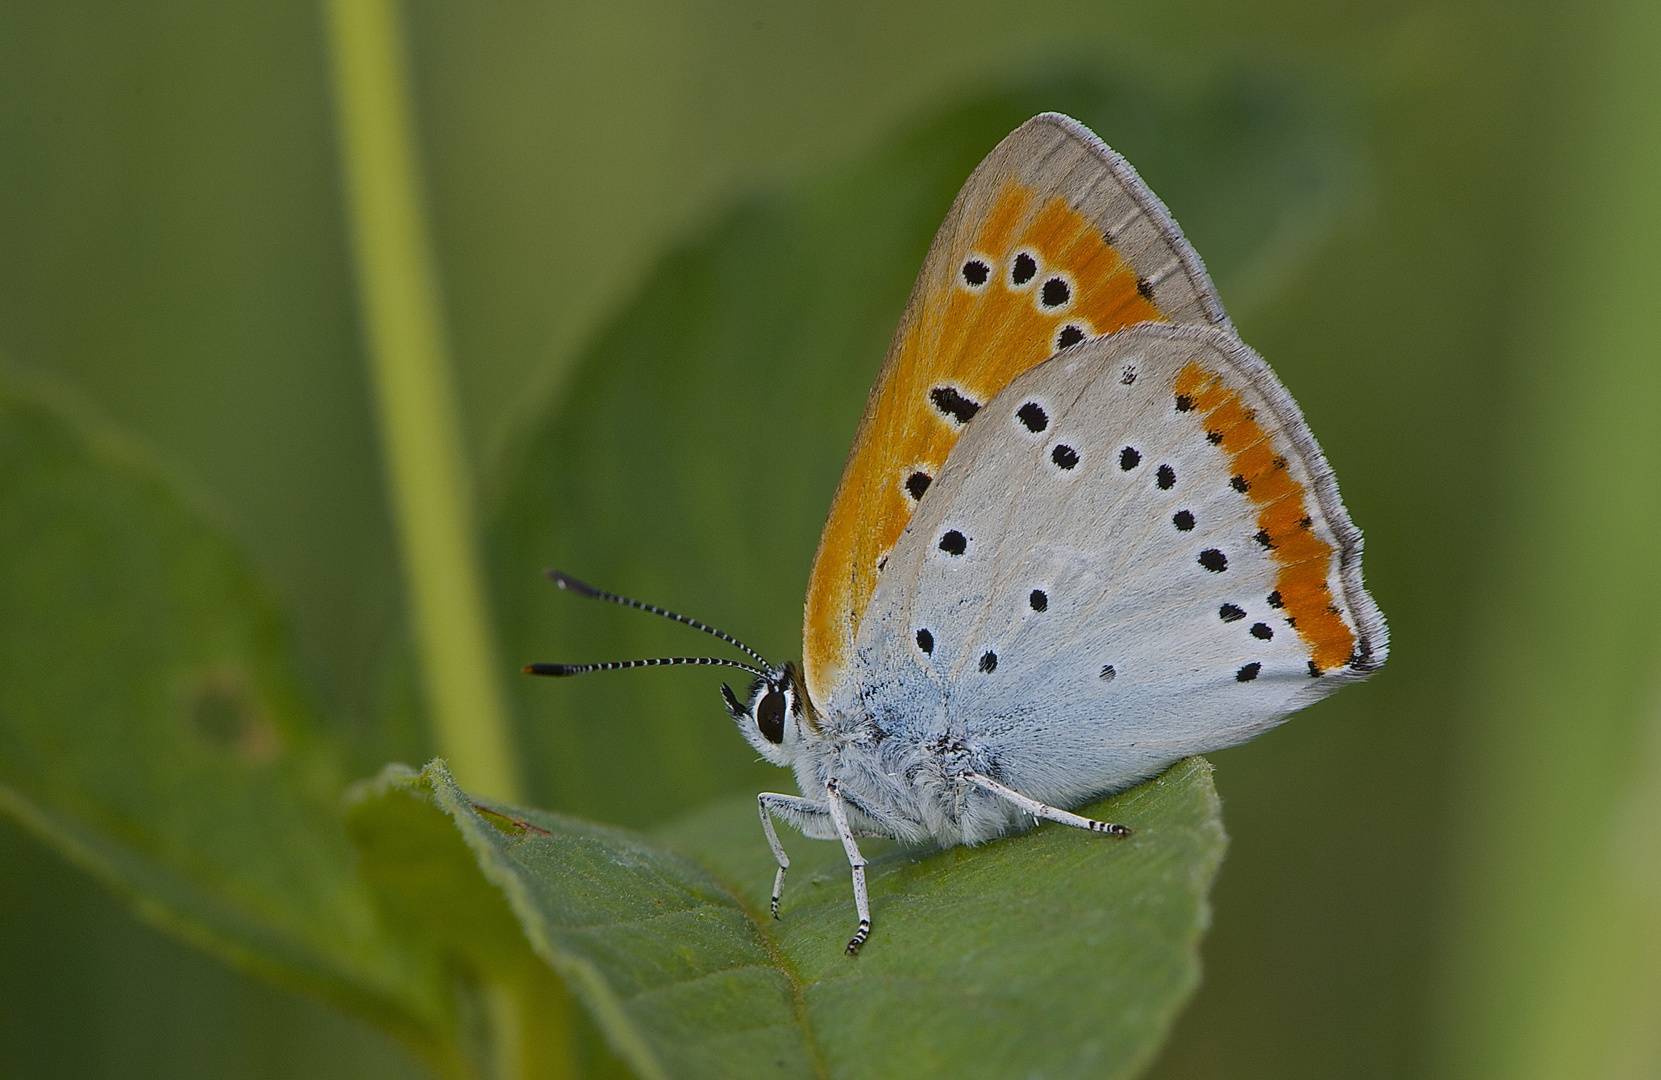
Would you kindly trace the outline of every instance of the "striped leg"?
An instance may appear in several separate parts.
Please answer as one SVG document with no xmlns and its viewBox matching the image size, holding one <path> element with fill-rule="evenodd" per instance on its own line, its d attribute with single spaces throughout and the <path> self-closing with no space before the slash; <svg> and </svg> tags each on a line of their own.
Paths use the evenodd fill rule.
<svg viewBox="0 0 1661 1080">
<path fill-rule="evenodd" d="M 802 798 L 776 793 L 765 792 L 758 795 L 758 809 L 766 838 L 778 864 L 771 900 L 771 914 L 776 920 L 779 916 L 779 908 L 789 860 L 777 836 L 772 818 L 775 812 L 801 830 L 805 818 L 823 818 L 828 812 L 825 807 Z"/>
<path fill-rule="evenodd" d="M 846 947 L 846 953 L 854 956 L 869 936 L 871 925 L 865 875 L 866 862 L 860 851 L 848 822 L 838 782 L 833 778 L 826 783 L 828 811 L 834 823 L 850 863 L 857 915 L 859 920 L 857 931 Z"/>
<path fill-rule="evenodd" d="M 1131 831 L 1128 827 L 1085 817 L 1034 800 L 983 775 L 971 773 L 962 777 L 969 782 L 1012 803 L 1024 812 L 1033 816 L 1078 828 L 1119 837 L 1129 836 Z"/>
</svg>

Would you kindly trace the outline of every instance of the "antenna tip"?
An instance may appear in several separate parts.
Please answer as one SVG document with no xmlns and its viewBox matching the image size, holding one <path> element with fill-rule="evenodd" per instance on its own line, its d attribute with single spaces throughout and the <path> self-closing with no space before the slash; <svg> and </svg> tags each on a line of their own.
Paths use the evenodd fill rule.
<svg viewBox="0 0 1661 1080">
<path fill-rule="evenodd" d="M 599 590 L 556 569 L 549 568 L 542 571 L 558 588 L 575 592 L 586 597 L 596 597 L 600 594 Z"/>
<path fill-rule="evenodd" d="M 566 676 L 574 673 L 570 665 L 555 663 L 531 663 L 523 666 L 522 673 L 530 675 L 553 676 Z"/>
</svg>

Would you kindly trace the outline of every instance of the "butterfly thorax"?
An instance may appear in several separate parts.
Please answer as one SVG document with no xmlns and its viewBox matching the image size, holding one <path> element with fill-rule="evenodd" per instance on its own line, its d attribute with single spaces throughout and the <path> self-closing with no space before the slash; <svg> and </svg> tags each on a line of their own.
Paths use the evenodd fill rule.
<svg viewBox="0 0 1661 1080">
<path fill-rule="evenodd" d="M 983 842 L 1030 823 L 1008 805 L 972 785 L 965 778 L 972 774 L 997 776 L 1003 773 L 994 750 L 948 718 L 943 708 L 924 713 L 895 714 L 837 702 L 814 714 L 818 722 L 812 729 L 802 723 L 788 740 L 792 767 L 805 798 L 821 798 L 826 782 L 834 778 L 848 805 L 855 830 L 914 843 L 931 841 L 944 845 Z"/>
</svg>

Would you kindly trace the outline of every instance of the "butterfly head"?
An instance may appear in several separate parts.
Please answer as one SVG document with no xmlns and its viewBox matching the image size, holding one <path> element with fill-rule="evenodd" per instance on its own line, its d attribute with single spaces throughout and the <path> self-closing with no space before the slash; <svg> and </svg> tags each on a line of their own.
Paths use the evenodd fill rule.
<svg viewBox="0 0 1661 1080">
<path fill-rule="evenodd" d="M 754 649 L 726 633 L 697 620 L 590 586 L 560 571 L 548 570 L 544 573 L 562 590 L 653 614 L 707 633 L 747 653 L 754 664 L 724 658 L 680 656 L 580 664 L 536 663 L 525 665 L 524 673 L 545 676 L 571 676 L 596 671 L 611 671 L 647 667 L 690 665 L 733 667 L 757 676 L 743 702 L 727 684 L 720 687 L 726 707 L 744 737 L 767 761 L 789 768 L 805 744 L 819 735 L 817 715 L 805 690 L 801 671 L 793 662 L 775 666 Z"/>
<path fill-rule="evenodd" d="M 817 731 L 811 704 L 803 690 L 799 671 L 794 663 L 786 663 L 754 681 L 746 698 L 741 700 L 728 684 L 722 684 L 721 691 L 727 709 L 745 739 L 766 759 L 774 764 L 787 767 L 793 763 L 799 745 Z"/>
</svg>

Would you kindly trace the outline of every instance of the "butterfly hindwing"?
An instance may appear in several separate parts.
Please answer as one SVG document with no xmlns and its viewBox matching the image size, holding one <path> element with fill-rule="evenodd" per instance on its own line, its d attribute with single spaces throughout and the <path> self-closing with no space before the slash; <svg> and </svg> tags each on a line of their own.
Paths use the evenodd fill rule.
<svg viewBox="0 0 1661 1080">
<path fill-rule="evenodd" d="M 921 737 L 976 740 L 1012 787 L 1058 806 L 1145 777 L 1182 756 L 1240 742 L 1384 661 L 1385 625 L 1360 581 L 1360 538 L 1340 503 L 1330 470 L 1291 399 L 1264 363 L 1229 333 L 1210 329 L 1151 325 L 1091 340 L 1023 374 L 989 403 L 952 452 L 933 489 L 894 548 L 859 631 L 853 683 L 862 689 L 859 712 L 896 722 Z"/>
<path fill-rule="evenodd" d="M 1074 120 L 1047 113 L 1026 123 L 997 146 L 966 182 L 934 241 L 868 402 L 815 558 L 805 610 L 804 665 L 809 694 L 816 702 L 828 702 L 846 675 L 855 633 L 885 559 L 971 418 L 1016 377 L 1067 345 L 1148 321 L 1227 327 L 1227 319 L 1201 264 L 1164 209 L 1127 163 Z"/>
</svg>

